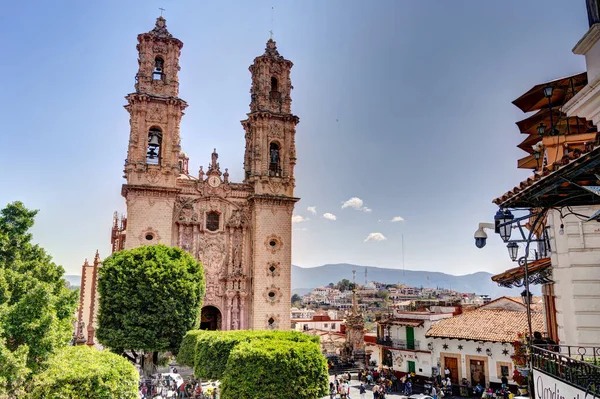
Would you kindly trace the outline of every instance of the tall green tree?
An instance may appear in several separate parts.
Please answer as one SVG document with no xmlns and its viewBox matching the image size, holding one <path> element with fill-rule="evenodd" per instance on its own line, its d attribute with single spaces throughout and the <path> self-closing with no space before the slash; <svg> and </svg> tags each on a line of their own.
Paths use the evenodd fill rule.
<svg viewBox="0 0 600 399">
<path fill-rule="evenodd" d="M 28 209 L 20 202 L 13 202 L 0 211 L 0 392 L 10 397 L 15 397 L 22 393 L 23 389 L 31 375 L 42 368 L 50 355 L 69 344 L 72 334 L 72 323 L 77 304 L 78 292 L 69 290 L 63 277 L 64 269 L 54 263 L 44 249 L 31 243 L 32 236 L 29 231 L 34 224 L 34 219 L 37 211 Z"/>
<path fill-rule="evenodd" d="M 186 252 L 178 248 L 161 245 L 154 245 L 135 248 L 114 253 L 104 261 L 98 275 L 99 307 L 97 337 L 102 344 L 134 361 L 141 355 L 145 375 L 150 374 L 157 361 L 159 352 L 168 352 L 177 353 L 186 332 L 199 326 L 202 303 L 205 291 L 205 280 L 203 266 Z"/>
</svg>

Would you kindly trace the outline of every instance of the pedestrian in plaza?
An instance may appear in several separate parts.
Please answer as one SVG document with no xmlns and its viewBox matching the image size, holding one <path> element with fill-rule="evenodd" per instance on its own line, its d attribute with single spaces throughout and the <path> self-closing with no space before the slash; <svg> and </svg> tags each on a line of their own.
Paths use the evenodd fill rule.
<svg viewBox="0 0 600 399">
<path fill-rule="evenodd" d="M 431 395 L 433 399 L 438 399 L 437 395 L 437 391 L 435 385 L 432 385 L 431 391 L 430 395 Z"/>
<path fill-rule="evenodd" d="M 361 383 L 359 389 L 360 399 L 365 399 L 366 391 L 366 389 L 363 383 Z"/>
</svg>

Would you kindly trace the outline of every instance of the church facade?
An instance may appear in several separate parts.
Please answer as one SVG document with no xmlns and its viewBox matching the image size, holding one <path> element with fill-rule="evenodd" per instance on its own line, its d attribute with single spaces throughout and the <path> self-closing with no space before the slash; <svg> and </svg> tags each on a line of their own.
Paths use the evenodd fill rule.
<svg viewBox="0 0 600 399">
<path fill-rule="evenodd" d="M 250 111 L 241 123 L 245 133 L 244 178 L 242 182 L 230 182 L 228 170 L 220 167 L 217 150 L 212 150 L 210 166 L 193 174 L 188 169 L 189 156 L 181 150 L 180 123 L 188 104 L 179 97 L 179 58 L 183 43 L 168 32 L 165 19 L 159 16 L 152 31 L 138 35 L 139 69 L 136 76 L 135 91 L 127 95 L 125 109 L 130 113 L 130 130 L 124 172 L 126 182 L 122 187 L 122 194 L 126 201 L 127 215 L 120 219 L 115 214 L 111 237 L 112 251 L 159 243 L 179 247 L 190 253 L 204 265 L 207 283 L 200 328 L 225 330 L 248 329 L 290 329 L 292 212 L 298 199 L 294 197 L 294 169 L 296 162 L 295 127 L 299 120 L 291 111 L 291 62 L 280 55 L 273 39 L 268 40 L 264 54 L 255 58 L 251 67 Z"/>
</svg>

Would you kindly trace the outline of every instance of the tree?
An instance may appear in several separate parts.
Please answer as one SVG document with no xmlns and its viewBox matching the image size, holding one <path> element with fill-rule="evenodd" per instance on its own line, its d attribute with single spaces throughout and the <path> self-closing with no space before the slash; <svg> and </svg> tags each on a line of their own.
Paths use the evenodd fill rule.
<svg viewBox="0 0 600 399">
<path fill-rule="evenodd" d="M 199 326 L 202 302 L 205 291 L 205 280 L 203 266 L 186 252 L 178 248 L 161 245 L 154 245 L 116 252 L 106 259 L 98 274 L 99 309 L 97 337 L 102 344 L 134 361 L 141 355 L 145 375 L 151 374 L 158 359 L 159 352 L 169 352 L 177 353 L 183 338 L 187 331 Z"/>
<path fill-rule="evenodd" d="M 22 393 L 27 380 L 42 368 L 50 355 L 69 344 L 73 330 L 72 323 L 79 295 L 77 291 L 69 290 L 63 277 L 64 269 L 53 262 L 51 257 L 40 247 L 31 243 L 32 236 L 29 232 L 34 223 L 34 218 L 38 211 L 28 209 L 20 202 L 14 202 L 6 206 L 0 213 L 0 391 L 12 398 Z"/>
<path fill-rule="evenodd" d="M 108 351 L 101 351 L 85 346 L 67 347 L 49 359 L 47 369 L 34 377 L 33 389 L 29 397 L 33 399 L 54 399 L 69 398 L 92 399 L 110 399 L 114 398 L 129 399 L 139 399 L 138 388 L 139 375 L 135 367 L 124 358 Z"/>
<path fill-rule="evenodd" d="M 351 289 L 351 287 L 352 283 L 347 279 L 342 279 L 342 280 L 338 282 L 336 286 L 337 288 L 338 289 L 343 292 Z"/>
<path fill-rule="evenodd" d="M 297 307 L 301 306 L 302 302 L 302 298 L 297 294 L 293 294 L 291 298 L 291 302 L 292 306 L 296 306 Z"/>
</svg>

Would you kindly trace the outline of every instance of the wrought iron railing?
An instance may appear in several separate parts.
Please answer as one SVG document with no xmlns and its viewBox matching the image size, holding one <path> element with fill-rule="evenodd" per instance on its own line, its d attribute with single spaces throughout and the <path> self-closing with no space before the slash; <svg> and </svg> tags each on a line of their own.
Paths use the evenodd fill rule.
<svg viewBox="0 0 600 399">
<path fill-rule="evenodd" d="M 570 346 L 552 345 L 546 348 L 538 346 L 532 346 L 531 352 L 533 368 L 543 372 L 565 382 L 576 386 L 585 391 L 595 395 L 600 395 L 600 348 L 594 347 L 580 347 Z"/>
<path fill-rule="evenodd" d="M 419 341 L 415 340 L 410 340 L 410 341 L 386 337 L 384 338 L 377 338 L 377 344 L 382 345 L 396 349 L 420 350 L 420 345 Z"/>
</svg>

